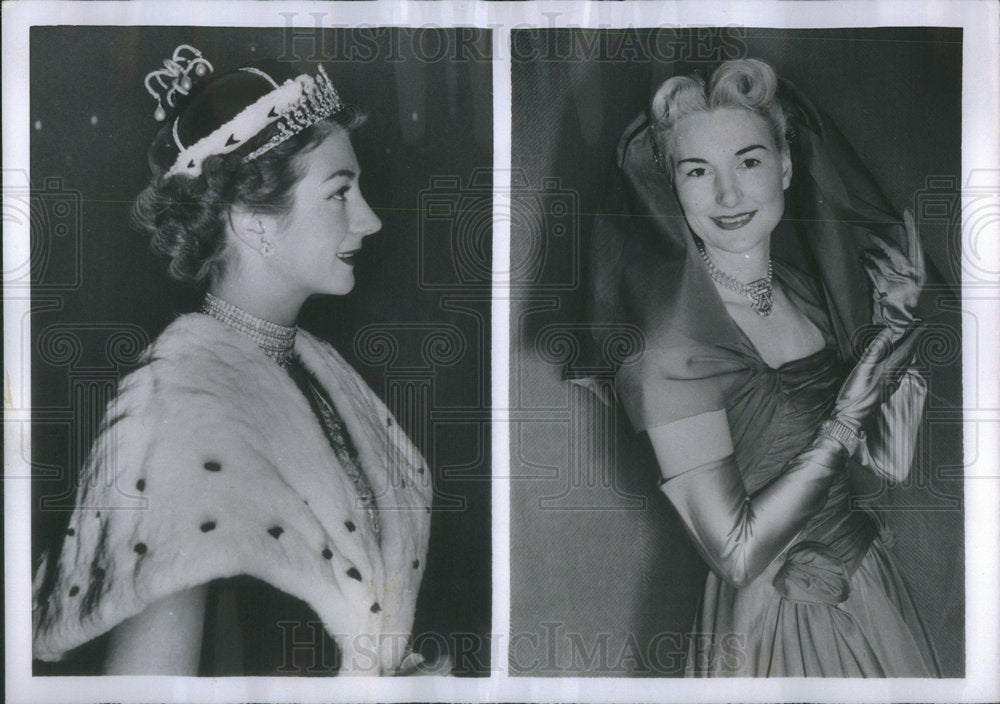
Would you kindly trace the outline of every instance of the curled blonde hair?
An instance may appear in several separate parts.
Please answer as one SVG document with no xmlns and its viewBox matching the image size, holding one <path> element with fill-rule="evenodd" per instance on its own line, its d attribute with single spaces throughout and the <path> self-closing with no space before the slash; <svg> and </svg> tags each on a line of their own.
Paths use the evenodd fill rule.
<svg viewBox="0 0 1000 704">
<path fill-rule="evenodd" d="M 712 73 L 707 83 L 703 77 L 696 74 L 669 78 L 661 84 L 653 98 L 651 106 L 652 121 L 650 127 L 658 159 L 664 167 L 668 178 L 672 178 L 672 138 L 677 123 L 682 117 L 699 112 L 710 112 L 719 108 L 742 108 L 760 116 L 767 121 L 776 145 L 783 153 L 788 151 L 789 128 L 786 116 L 776 96 L 778 78 L 769 64 L 756 59 L 739 59 L 724 62 Z"/>
</svg>

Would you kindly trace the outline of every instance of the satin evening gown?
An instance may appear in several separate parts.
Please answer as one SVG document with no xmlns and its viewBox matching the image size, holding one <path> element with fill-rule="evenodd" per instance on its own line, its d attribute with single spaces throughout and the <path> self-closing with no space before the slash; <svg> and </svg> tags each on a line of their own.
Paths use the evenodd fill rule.
<svg viewBox="0 0 1000 704">
<path fill-rule="evenodd" d="M 692 637 L 687 668 L 687 676 L 746 676 L 927 677 L 939 675 L 935 659 L 903 580 L 884 544 L 878 522 L 872 514 L 852 507 L 848 471 L 836 477 L 823 508 L 809 521 L 798 538 L 751 583 L 737 590 L 710 571 Z M 787 462 L 808 446 L 822 420 L 826 417 L 848 370 L 839 360 L 827 317 L 811 281 L 775 261 L 774 273 L 786 292 L 825 336 L 828 344 L 816 353 L 772 369 L 764 362 L 747 336 L 739 331 L 741 345 L 721 351 L 743 369 L 728 390 L 726 407 L 736 455 L 747 492 L 751 495 L 778 476 Z"/>
</svg>

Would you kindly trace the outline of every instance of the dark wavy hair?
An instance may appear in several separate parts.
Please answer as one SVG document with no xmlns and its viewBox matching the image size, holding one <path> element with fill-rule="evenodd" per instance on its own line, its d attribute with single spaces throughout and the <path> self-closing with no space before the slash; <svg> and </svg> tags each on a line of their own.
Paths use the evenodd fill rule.
<svg viewBox="0 0 1000 704">
<path fill-rule="evenodd" d="M 354 130 L 365 122 L 366 115 L 355 107 L 346 106 L 335 114 L 314 124 L 251 161 L 245 161 L 245 156 L 270 139 L 275 130 L 274 126 L 264 130 L 236 151 L 206 158 L 200 175 L 193 177 L 182 174 L 166 175 L 177 155 L 169 123 L 158 132 L 149 150 L 149 162 L 154 176 L 132 205 L 129 221 L 135 229 L 149 237 L 152 250 L 168 259 L 168 272 L 175 280 L 198 285 L 224 272 L 225 226 L 231 205 L 238 204 L 280 215 L 288 212 L 292 205 L 290 192 L 302 176 L 298 157 L 311 151 L 336 129 Z"/>
</svg>

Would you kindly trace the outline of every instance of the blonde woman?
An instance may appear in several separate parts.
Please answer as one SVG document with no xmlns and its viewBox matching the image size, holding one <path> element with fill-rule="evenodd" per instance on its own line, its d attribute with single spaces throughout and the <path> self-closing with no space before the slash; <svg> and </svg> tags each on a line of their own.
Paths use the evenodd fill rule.
<svg viewBox="0 0 1000 704">
<path fill-rule="evenodd" d="M 862 216 L 851 217 L 825 182 L 810 192 L 815 211 L 804 234 L 820 280 L 775 255 L 772 237 L 784 214 L 786 192 L 796 180 L 835 179 L 816 133 L 802 134 L 798 160 L 788 140 L 790 130 L 773 69 L 758 60 L 723 62 L 708 79 L 683 75 L 666 80 L 653 98 L 649 132 L 660 172 L 625 171 L 652 211 L 662 262 L 654 277 L 634 255 L 626 235 L 617 265 L 628 295 L 643 293 L 652 302 L 637 319 L 647 333 L 647 349 L 618 372 L 617 391 L 635 426 L 647 432 L 661 472 L 661 486 L 710 570 L 691 645 L 687 673 L 705 676 L 931 676 L 938 670 L 906 589 L 870 514 L 853 508 L 847 467 L 850 456 L 897 481 L 909 471 L 915 434 L 921 420 L 926 384 L 912 364 L 918 324 L 913 315 L 924 278 L 920 241 L 909 215 L 905 219 L 906 255 L 885 236 L 857 225 Z M 864 238 L 869 250 L 863 263 L 842 256 L 851 249 L 837 238 Z M 863 326 L 873 333 L 856 362 L 850 362 L 851 345 Z M 792 165 L 811 162 L 816 170 L 796 175 Z M 867 310 L 867 326 L 855 325 L 857 309 Z M 800 105 L 797 119 L 819 121 Z M 671 218 L 669 204 L 676 198 L 680 216 Z M 902 445 L 911 453 L 889 453 L 888 447 Z M 865 272 L 875 295 L 866 292 Z M 893 394 L 882 404 L 885 386 Z"/>
</svg>

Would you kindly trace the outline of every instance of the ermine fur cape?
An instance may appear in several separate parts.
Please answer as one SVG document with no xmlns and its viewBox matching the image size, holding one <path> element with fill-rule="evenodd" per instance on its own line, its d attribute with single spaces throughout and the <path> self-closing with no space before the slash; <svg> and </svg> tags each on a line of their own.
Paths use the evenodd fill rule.
<svg viewBox="0 0 1000 704">
<path fill-rule="evenodd" d="M 372 533 L 355 486 L 341 466 L 307 400 L 287 372 L 264 355 L 251 339 L 207 315 L 191 314 L 176 319 L 144 353 L 141 366 L 123 379 L 80 477 L 76 507 L 58 555 L 46 555 L 34 578 L 34 657 L 53 661 L 169 594 L 217 579 L 246 573 L 309 603 L 342 650 L 342 674 L 392 673 L 405 656 L 428 542 L 431 494 L 430 473 L 420 455 L 378 397 L 332 347 L 300 329 L 295 348 L 304 366 L 317 378 L 343 419 L 377 499 L 382 527 L 381 541 Z"/>
</svg>

